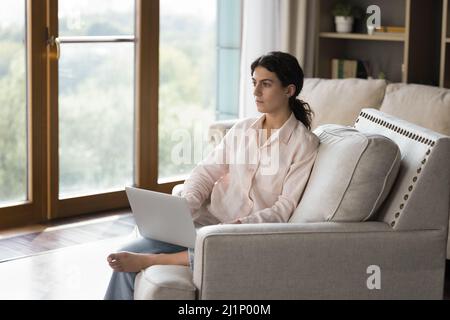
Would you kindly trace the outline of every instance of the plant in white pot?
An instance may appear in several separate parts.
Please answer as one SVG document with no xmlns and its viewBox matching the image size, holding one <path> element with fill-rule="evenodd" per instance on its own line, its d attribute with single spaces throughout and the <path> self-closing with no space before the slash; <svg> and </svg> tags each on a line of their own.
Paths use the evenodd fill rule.
<svg viewBox="0 0 450 320">
<path fill-rule="evenodd" d="M 337 2 L 332 9 L 332 13 L 335 18 L 336 32 L 341 33 L 350 33 L 353 29 L 354 19 L 360 17 L 360 12 L 358 8 L 346 2 Z"/>
</svg>

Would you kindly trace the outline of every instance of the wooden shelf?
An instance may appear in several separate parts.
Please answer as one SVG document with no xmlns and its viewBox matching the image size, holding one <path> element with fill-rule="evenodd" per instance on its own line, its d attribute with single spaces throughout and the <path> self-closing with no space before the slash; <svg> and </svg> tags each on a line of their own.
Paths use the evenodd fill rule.
<svg viewBox="0 0 450 320">
<path fill-rule="evenodd" d="M 366 62 L 369 76 L 377 78 L 380 73 L 384 74 L 386 79 L 391 82 L 398 82 L 437 85 L 439 81 L 439 61 L 440 41 L 445 49 L 449 50 L 450 24 L 433 23 L 442 13 L 442 3 L 446 4 L 444 13 L 449 13 L 448 6 L 449 0 L 432 1 L 414 0 L 381 0 L 375 1 L 383 13 L 382 26 L 404 27 L 404 32 L 376 32 L 371 35 L 367 33 L 367 28 L 362 21 L 357 21 L 353 26 L 352 33 L 337 33 L 332 13 L 336 0 L 317 0 L 318 4 L 316 11 L 318 33 L 315 54 L 315 78 L 332 78 L 332 59 L 357 60 Z M 350 4 L 366 9 L 374 2 L 370 0 L 347 0 Z M 445 25 L 445 29 L 441 31 L 441 25 Z M 438 35 L 446 35 L 440 40 Z"/>
<path fill-rule="evenodd" d="M 358 40 L 379 41 L 390 41 L 405 42 L 405 34 L 401 33 L 395 34 L 376 34 L 372 35 L 359 33 L 345 33 L 325 32 L 321 32 L 320 35 L 321 38 L 340 39 Z"/>
</svg>

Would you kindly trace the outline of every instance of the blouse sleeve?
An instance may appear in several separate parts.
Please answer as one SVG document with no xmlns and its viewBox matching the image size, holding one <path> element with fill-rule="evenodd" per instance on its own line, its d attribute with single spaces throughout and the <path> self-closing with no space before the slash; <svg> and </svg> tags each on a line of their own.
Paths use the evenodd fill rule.
<svg viewBox="0 0 450 320">
<path fill-rule="evenodd" d="M 229 167 L 227 163 L 227 149 L 229 137 L 233 134 L 234 128 L 231 128 L 221 141 L 210 154 L 195 167 L 188 178 L 185 182 L 183 191 L 181 194 L 187 201 L 191 211 L 193 213 L 200 209 L 205 200 L 209 198 L 216 180 L 217 181 L 223 176 L 228 173 Z"/>
</svg>

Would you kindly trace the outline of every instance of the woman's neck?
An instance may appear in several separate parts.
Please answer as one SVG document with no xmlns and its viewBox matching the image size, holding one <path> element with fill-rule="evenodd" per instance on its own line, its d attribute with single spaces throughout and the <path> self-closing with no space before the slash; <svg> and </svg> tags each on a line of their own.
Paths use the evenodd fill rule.
<svg viewBox="0 0 450 320">
<path fill-rule="evenodd" d="M 283 111 L 285 112 L 271 113 L 266 113 L 265 122 L 264 120 L 263 127 L 265 129 L 272 130 L 281 128 L 284 124 L 290 117 L 292 113 L 292 111 L 288 109 L 289 110 Z"/>
</svg>

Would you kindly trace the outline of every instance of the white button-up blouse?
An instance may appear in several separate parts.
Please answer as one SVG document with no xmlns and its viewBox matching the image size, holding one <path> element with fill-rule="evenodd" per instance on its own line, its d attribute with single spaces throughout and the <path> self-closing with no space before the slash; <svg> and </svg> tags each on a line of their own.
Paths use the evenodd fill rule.
<svg viewBox="0 0 450 320">
<path fill-rule="evenodd" d="M 273 132 L 269 139 L 263 139 L 265 133 L 262 127 L 265 118 L 265 114 L 258 119 L 247 119 L 240 121 L 231 128 L 219 144 L 191 173 L 184 186 L 182 196 L 186 198 L 192 212 L 201 212 L 201 206 L 206 207 L 207 211 L 223 223 L 233 222 L 239 219 L 243 223 L 287 222 L 298 204 L 307 182 L 317 154 L 319 139 L 300 122 L 295 117 L 293 113 L 281 128 Z"/>
</svg>

